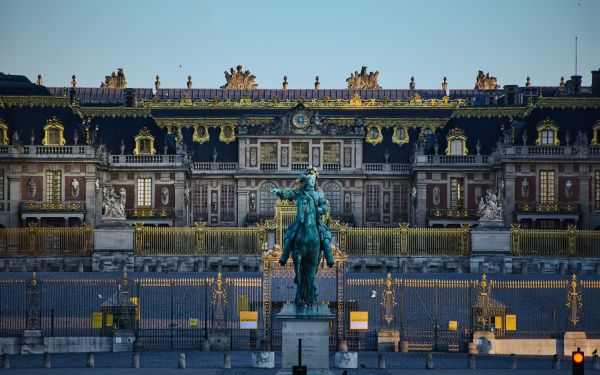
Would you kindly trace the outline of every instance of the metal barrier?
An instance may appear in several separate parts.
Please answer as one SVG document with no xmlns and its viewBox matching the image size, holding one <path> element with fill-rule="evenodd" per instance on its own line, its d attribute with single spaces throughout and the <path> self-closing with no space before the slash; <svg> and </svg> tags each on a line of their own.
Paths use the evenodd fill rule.
<svg viewBox="0 0 600 375">
<path fill-rule="evenodd" d="M 87 223 L 82 227 L 38 227 L 34 222 L 25 228 L 0 228 L 0 256 L 91 256 L 93 251 L 93 231 L 91 226 Z"/>
<path fill-rule="evenodd" d="M 582 230 L 577 230 L 574 226 L 570 226 L 567 230 L 541 229 L 524 229 L 514 223 L 511 228 L 511 255 L 516 256 L 564 257 L 600 257 L 600 231 Z"/>
<path fill-rule="evenodd" d="M 208 227 L 203 223 L 196 223 L 196 227 L 149 227 L 138 222 L 134 227 L 134 243 L 135 253 L 139 255 L 158 254 L 181 255 L 204 254 L 227 255 L 238 255 L 242 254 L 253 255 L 260 255 L 266 236 L 266 229 L 262 226 L 240 228 L 236 227 Z"/>
</svg>

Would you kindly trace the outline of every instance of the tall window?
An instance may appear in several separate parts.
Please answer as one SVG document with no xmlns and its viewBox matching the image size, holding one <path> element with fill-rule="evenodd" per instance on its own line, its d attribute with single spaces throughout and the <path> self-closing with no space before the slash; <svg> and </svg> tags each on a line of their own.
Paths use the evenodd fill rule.
<svg viewBox="0 0 600 375">
<path fill-rule="evenodd" d="M 555 132 L 552 130 L 543 130 L 541 133 L 541 144 L 544 145 L 554 145 L 555 141 L 554 142 Z"/>
<path fill-rule="evenodd" d="M 4 170 L 2 169 L 0 169 L 0 200 L 4 200 Z"/>
<path fill-rule="evenodd" d="M 208 221 L 208 185 L 195 185 L 193 190 L 194 208 L 194 219 L 199 220 Z"/>
<path fill-rule="evenodd" d="M 323 164 L 340 164 L 340 144 L 336 142 L 326 142 L 323 146 Z"/>
<path fill-rule="evenodd" d="M 408 196 L 407 198 L 408 191 L 408 187 L 401 185 L 393 185 L 392 199 L 393 221 L 403 221 L 407 220 L 408 216 Z"/>
<path fill-rule="evenodd" d="M 60 141 L 60 131 L 57 129 L 49 129 L 48 132 L 49 145 L 58 145 Z"/>
<path fill-rule="evenodd" d="M 46 171 L 46 201 L 52 203 L 61 203 L 61 171 Z"/>
<path fill-rule="evenodd" d="M 325 184 L 323 188 L 325 197 L 329 202 L 331 214 L 334 216 L 341 214 L 341 189 L 339 185 L 330 181 L 329 183 Z"/>
<path fill-rule="evenodd" d="M 277 197 L 276 195 L 271 193 L 270 190 L 277 187 L 274 183 L 268 182 L 261 185 L 259 196 L 259 206 L 260 214 L 264 215 L 267 214 L 272 215 L 275 211 L 275 204 Z"/>
<path fill-rule="evenodd" d="M 462 178 L 451 178 L 451 209 L 463 209 L 464 193 L 464 182 Z"/>
<path fill-rule="evenodd" d="M 380 198 L 380 189 L 379 185 L 367 185 L 367 214 L 366 220 L 370 222 L 380 222 L 380 205 L 381 207 Z"/>
<path fill-rule="evenodd" d="M 152 196 L 151 192 L 152 186 L 152 178 L 137 178 L 137 207 L 152 207 L 152 199 L 151 201 Z"/>
<path fill-rule="evenodd" d="M 309 142 L 292 142 L 292 163 L 309 163 Z"/>
<path fill-rule="evenodd" d="M 595 171 L 595 210 L 600 210 L 600 170 L 596 170 L 598 171 Z"/>
<path fill-rule="evenodd" d="M 139 142 L 139 154 L 151 154 L 151 141 L 148 139 L 140 139 Z"/>
<path fill-rule="evenodd" d="M 262 142 L 260 145 L 260 163 L 277 163 L 277 142 Z"/>
<path fill-rule="evenodd" d="M 545 171 L 541 170 L 540 173 L 540 203 L 554 203 L 555 199 L 555 181 L 554 171 Z"/>
<path fill-rule="evenodd" d="M 234 198 L 235 200 L 234 191 L 234 185 L 221 185 L 221 200 L 220 204 L 221 212 L 221 221 L 234 221 Z"/>
</svg>

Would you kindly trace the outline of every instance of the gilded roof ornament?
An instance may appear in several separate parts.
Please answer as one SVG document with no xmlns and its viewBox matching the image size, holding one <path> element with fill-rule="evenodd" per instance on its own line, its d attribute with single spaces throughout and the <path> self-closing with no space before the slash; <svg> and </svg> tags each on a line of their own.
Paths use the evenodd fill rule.
<svg viewBox="0 0 600 375">
<path fill-rule="evenodd" d="M 123 89 L 127 87 L 127 84 L 123 69 L 124 68 L 118 68 L 116 75 L 114 70 L 110 76 L 105 76 L 105 81 L 101 83 L 101 88 L 112 88 Z"/>
<path fill-rule="evenodd" d="M 220 87 L 222 89 L 234 90 L 253 89 L 258 89 L 258 84 L 254 83 L 256 76 L 250 73 L 250 71 L 248 70 L 243 71 L 242 65 L 238 65 L 235 70 L 231 67 L 229 72 L 225 71 L 226 84 Z"/>
<path fill-rule="evenodd" d="M 320 89 L 319 75 L 315 77 L 314 87 L 316 90 Z"/>
<path fill-rule="evenodd" d="M 416 89 L 416 85 L 414 76 L 411 76 L 411 79 L 409 84 L 409 88 L 410 90 L 414 90 Z"/>
<path fill-rule="evenodd" d="M 76 89 L 77 83 L 76 76 L 74 75 L 72 75 L 71 87 L 74 89 L 75 87 Z"/>
<path fill-rule="evenodd" d="M 155 89 L 157 92 L 160 88 L 160 86 L 161 84 L 159 75 L 156 75 L 155 85 Z"/>
<path fill-rule="evenodd" d="M 480 70 L 478 73 L 476 81 L 475 89 L 484 90 L 494 90 L 499 88 L 500 87 L 497 83 L 497 77 L 490 76 L 489 72 L 485 74 Z"/>
<path fill-rule="evenodd" d="M 283 77 L 283 81 L 282 85 L 284 90 L 287 90 L 288 89 L 288 85 L 287 76 L 285 76 Z"/>
<path fill-rule="evenodd" d="M 442 86 L 442 90 L 446 91 L 448 88 L 447 77 L 444 76 L 443 79 Z"/>
<path fill-rule="evenodd" d="M 356 71 L 350 75 L 351 76 L 345 80 L 348 84 L 348 89 L 373 89 L 377 90 L 382 88 L 377 82 L 379 71 L 371 72 L 367 73 L 367 66 L 362 66 L 360 74 Z"/>
<path fill-rule="evenodd" d="M 187 89 L 192 89 L 192 78 L 190 74 L 188 77 L 187 83 L 186 86 L 187 84 Z"/>
</svg>

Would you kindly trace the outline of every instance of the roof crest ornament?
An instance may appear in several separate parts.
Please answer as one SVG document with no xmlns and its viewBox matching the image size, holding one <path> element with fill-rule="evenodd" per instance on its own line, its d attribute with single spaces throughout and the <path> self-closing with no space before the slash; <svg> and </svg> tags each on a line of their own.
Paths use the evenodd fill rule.
<svg viewBox="0 0 600 375">
<path fill-rule="evenodd" d="M 229 72 L 225 71 L 226 84 L 220 87 L 222 89 L 235 90 L 254 89 L 258 89 L 258 84 L 255 83 L 256 76 L 250 73 L 250 71 L 248 70 L 243 71 L 242 65 L 238 65 L 235 70 L 231 67 Z"/>
<path fill-rule="evenodd" d="M 369 89 L 378 90 L 383 88 L 377 82 L 379 71 L 371 72 L 367 73 L 368 66 L 362 66 L 360 74 L 357 70 L 349 75 L 351 76 L 346 79 L 346 81 L 348 84 L 348 89 L 358 89 L 356 90 Z"/>
</svg>

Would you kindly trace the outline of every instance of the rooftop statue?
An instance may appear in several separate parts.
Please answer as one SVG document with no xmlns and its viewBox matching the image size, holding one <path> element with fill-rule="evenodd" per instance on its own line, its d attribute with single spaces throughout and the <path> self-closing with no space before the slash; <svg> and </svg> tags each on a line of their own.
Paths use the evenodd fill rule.
<svg viewBox="0 0 600 375">
<path fill-rule="evenodd" d="M 272 189 L 271 192 L 276 194 L 279 198 L 295 202 L 297 210 L 297 216 L 295 220 L 286 230 L 283 250 L 279 262 L 282 266 L 286 264 L 290 255 L 293 259 L 295 276 L 296 292 L 295 303 L 299 306 L 316 304 L 318 296 L 316 282 L 316 273 L 323 252 L 328 266 L 332 267 L 334 263 L 331 241 L 331 232 L 322 218 L 329 212 L 329 205 L 322 192 L 315 186 L 318 173 L 315 167 L 309 167 L 299 176 L 296 186 L 292 189 Z"/>
<path fill-rule="evenodd" d="M 125 76 L 123 70 L 123 68 L 119 68 L 117 73 L 114 72 L 114 70 L 110 76 L 105 76 L 105 82 L 101 83 L 101 88 L 115 88 L 122 89 L 127 87 L 127 84 Z"/>
<path fill-rule="evenodd" d="M 362 66 L 360 74 L 356 71 L 351 73 L 350 77 L 345 80 L 348 84 L 348 89 L 375 89 L 377 90 L 382 88 L 377 82 L 379 71 L 371 72 L 367 73 L 367 66 Z"/>
<path fill-rule="evenodd" d="M 253 83 L 256 78 L 249 70 L 242 71 L 242 65 L 238 65 L 235 71 L 231 67 L 229 72 L 226 71 L 224 72 L 227 83 L 223 86 L 221 86 L 221 89 L 233 89 L 237 90 L 246 89 L 258 89 L 258 84 Z"/>
<path fill-rule="evenodd" d="M 494 77 L 490 76 L 489 72 L 485 74 L 480 70 L 478 73 L 476 82 L 475 89 L 486 90 L 494 90 L 500 88 L 500 87 L 497 83 L 497 77 Z"/>
</svg>

